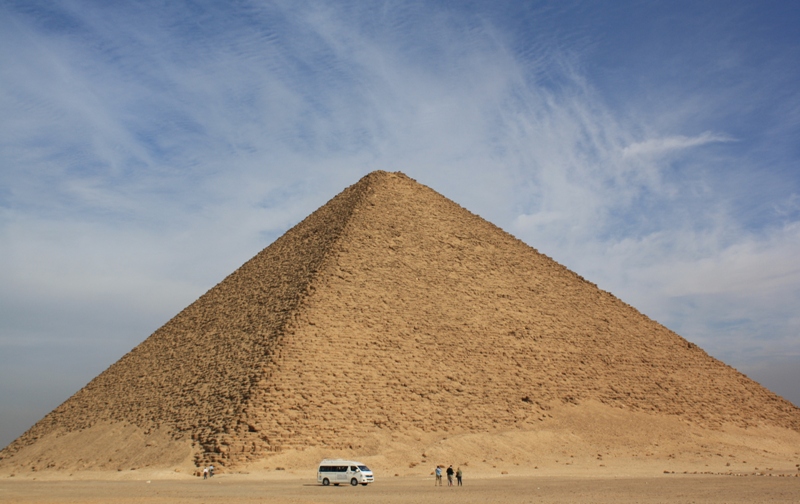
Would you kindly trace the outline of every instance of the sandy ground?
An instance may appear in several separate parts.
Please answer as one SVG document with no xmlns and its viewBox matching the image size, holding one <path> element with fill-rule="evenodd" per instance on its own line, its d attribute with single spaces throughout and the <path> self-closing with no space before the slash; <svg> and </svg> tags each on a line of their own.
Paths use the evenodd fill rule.
<svg viewBox="0 0 800 504">
<path fill-rule="evenodd" d="M 463 487 L 435 487 L 432 477 L 390 477 L 365 487 L 323 487 L 310 478 L 299 478 L 294 476 L 259 478 L 249 475 L 220 475 L 205 481 L 200 479 L 116 481 L 100 480 L 63 481 L 5 480 L 0 483 L 0 501 L 7 503 L 222 503 L 412 503 L 461 504 L 495 502 L 500 503 L 652 503 L 663 502 L 686 503 L 756 503 L 765 502 L 800 503 L 800 477 L 669 475 L 649 477 L 557 477 L 513 476 L 466 479 Z"/>
<path fill-rule="evenodd" d="M 37 462 L 36 470 L 24 465 L 0 465 L 0 503 L 345 503 L 532 503 L 586 502 L 603 503 L 738 503 L 784 502 L 800 503 L 800 433 L 771 427 L 744 429 L 733 427 L 713 431 L 685 425 L 679 419 L 629 413 L 586 404 L 563 411 L 553 409 L 553 418 L 543 424 L 543 430 L 451 435 L 443 439 L 435 433 L 411 435 L 392 433 L 376 442 L 375 453 L 331 452 L 318 448 L 282 452 L 246 466 L 232 468 L 218 467 L 220 473 L 206 481 L 191 474 L 198 472 L 189 454 L 179 465 L 148 467 L 147 448 L 129 451 L 140 455 L 129 465 L 113 470 L 82 469 L 81 457 L 88 457 L 86 450 L 66 451 L 60 458 L 74 458 L 73 466 L 62 471 Z M 323 487 L 316 483 L 316 466 L 321 459 L 339 457 L 363 461 L 374 470 L 377 482 L 366 487 Z M 432 473 L 435 464 L 452 464 L 465 470 L 464 488 L 435 488 Z M 45 460 L 43 451 L 27 458 Z M 128 446 L 122 438 L 117 442 L 121 450 Z"/>
</svg>

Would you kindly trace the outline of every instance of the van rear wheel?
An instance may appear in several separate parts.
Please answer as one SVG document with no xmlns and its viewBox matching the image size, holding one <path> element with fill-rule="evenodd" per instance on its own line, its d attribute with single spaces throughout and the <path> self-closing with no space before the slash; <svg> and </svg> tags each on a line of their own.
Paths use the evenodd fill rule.
<svg viewBox="0 0 800 504">
<path fill-rule="evenodd" d="M 358 482 L 356 478 L 352 478 L 350 482 L 351 486 L 357 486 L 358 484 Z"/>
<path fill-rule="evenodd" d="M 324 478 L 322 482 L 323 486 L 328 486 L 330 484 L 330 480 L 328 478 Z"/>
</svg>

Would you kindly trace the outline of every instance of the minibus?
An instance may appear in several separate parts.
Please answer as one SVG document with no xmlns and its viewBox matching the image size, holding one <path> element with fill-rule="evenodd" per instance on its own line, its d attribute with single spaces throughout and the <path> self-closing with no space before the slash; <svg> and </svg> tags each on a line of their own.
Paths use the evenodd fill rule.
<svg viewBox="0 0 800 504">
<path fill-rule="evenodd" d="M 364 486 L 374 481 L 374 477 L 373 473 L 365 464 L 355 461 L 335 459 L 326 459 L 320 462 L 318 469 L 317 478 L 318 482 L 325 486 L 332 484 L 336 486 L 342 483 L 349 483 L 353 486 L 360 484 Z"/>
</svg>

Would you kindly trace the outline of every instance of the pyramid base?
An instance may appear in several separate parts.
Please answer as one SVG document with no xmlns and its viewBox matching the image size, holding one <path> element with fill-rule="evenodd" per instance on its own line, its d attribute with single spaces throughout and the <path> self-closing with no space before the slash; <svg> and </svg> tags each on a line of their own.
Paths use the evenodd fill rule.
<svg viewBox="0 0 800 504">
<path fill-rule="evenodd" d="M 788 429 L 763 425 L 745 428 L 727 424 L 700 425 L 689 423 L 679 417 L 626 410 L 592 402 L 554 406 L 545 420 L 516 429 L 483 433 L 453 432 L 426 432 L 410 430 L 401 432 L 371 432 L 359 441 L 360 448 L 335 450 L 322 447 L 287 449 L 254 463 L 241 466 L 232 470 L 254 474 L 285 471 L 298 474 L 313 472 L 322 458 L 342 458 L 362 461 L 383 476 L 424 476 L 432 472 L 436 465 L 460 467 L 474 477 L 498 475 L 633 476 L 669 473 L 710 474 L 755 474 L 765 472 L 795 476 L 800 469 L 800 433 Z"/>
<path fill-rule="evenodd" d="M 457 426 L 448 426 L 449 432 L 410 430 L 399 431 L 373 430 L 352 443 L 355 448 L 335 449 L 323 446 L 289 447 L 250 463 L 218 468 L 220 474 L 240 474 L 255 478 L 315 478 L 317 463 L 324 458 L 356 459 L 366 463 L 381 477 L 428 476 L 437 465 L 460 467 L 473 478 L 509 475 L 572 476 L 643 476 L 666 473 L 753 475 L 766 474 L 794 476 L 800 472 L 800 432 L 764 425 L 745 428 L 726 424 L 701 425 L 689 423 L 679 417 L 643 412 L 634 412 L 588 401 L 580 404 L 553 405 L 545 419 L 515 428 L 482 433 L 458 432 Z M 186 478 L 200 474 L 195 464 L 196 449 L 189 440 L 174 440 L 164 431 L 147 432 L 128 424 L 99 424 L 79 432 L 49 434 L 0 462 L 0 477 L 51 479 L 142 479 Z"/>
</svg>

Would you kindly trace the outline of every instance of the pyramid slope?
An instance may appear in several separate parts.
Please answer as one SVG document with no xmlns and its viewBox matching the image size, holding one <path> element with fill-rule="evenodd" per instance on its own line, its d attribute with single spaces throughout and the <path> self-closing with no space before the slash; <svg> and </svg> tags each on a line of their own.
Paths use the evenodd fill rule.
<svg viewBox="0 0 800 504">
<path fill-rule="evenodd" d="M 163 427 L 178 439 L 189 437 L 198 445 L 214 450 L 214 437 L 222 432 L 236 431 L 252 385 L 269 373 L 271 357 L 279 346 L 284 327 L 295 311 L 329 244 L 336 241 L 364 189 L 364 184 L 348 189 L 293 228 L 206 293 L 35 425 L 1 452 L 0 456 L 6 457 L 51 432 L 74 432 L 101 423 L 127 422 L 138 426 L 148 433 Z"/>
<path fill-rule="evenodd" d="M 710 428 L 730 422 L 744 426 L 762 423 L 800 430 L 798 409 L 649 318 L 494 226 L 429 189 L 399 175 L 387 174 L 372 184 L 363 205 L 352 216 L 344 236 L 312 283 L 312 292 L 292 324 L 293 339 L 286 341 L 287 358 L 277 367 L 281 378 L 265 384 L 247 411 L 249 424 L 271 442 L 299 446 L 328 443 L 335 447 L 357 445 L 360 429 L 464 431 L 530 427 L 546 416 L 550 403 L 594 400 L 617 407 L 678 416 Z"/>
<path fill-rule="evenodd" d="M 591 402 L 625 410 L 674 417 L 704 427 L 769 425 L 800 432 L 800 410 L 609 294 L 445 197 L 401 174 L 374 172 L 330 201 L 180 313 L 2 452 L 5 459 L 51 433 L 73 433 L 100 423 L 127 423 L 195 444 L 196 463 L 236 464 L 256 460 L 276 451 L 317 446 L 330 449 L 363 448 L 367 437 L 384 433 L 465 433 L 537 428 L 555 405 Z"/>
</svg>

